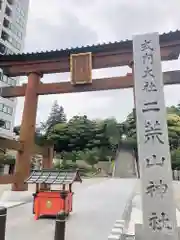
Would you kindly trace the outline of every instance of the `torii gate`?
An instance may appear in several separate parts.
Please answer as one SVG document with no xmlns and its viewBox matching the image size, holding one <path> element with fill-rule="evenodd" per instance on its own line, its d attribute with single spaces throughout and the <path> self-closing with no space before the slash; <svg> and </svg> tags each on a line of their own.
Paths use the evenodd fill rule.
<svg viewBox="0 0 180 240">
<path fill-rule="evenodd" d="M 12 87 L 3 87 L 1 90 L 1 96 L 5 98 L 25 96 L 23 115 L 19 141 L 24 143 L 24 151 L 18 151 L 16 162 L 15 176 L 17 177 L 13 179 L 13 191 L 20 191 L 27 190 L 27 187 L 24 183 L 25 178 L 29 175 L 30 167 L 30 162 L 34 141 L 34 137 L 38 99 L 38 95 L 56 94 L 65 93 L 81 92 L 107 90 L 114 89 L 129 88 L 133 87 L 133 74 L 128 74 L 127 76 L 98 79 L 92 79 L 92 69 L 96 69 L 130 65 L 133 59 L 132 48 L 132 41 L 128 40 L 118 42 L 92 46 L 55 51 L 46 52 L 9 55 L 0 56 L 0 67 L 3 71 L 3 73 L 9 77 L 24 76 L 28 76 L 28 81 L 27 85 Z M 180 31 L 176 31 L 163 34 L 160 37 L 161 57 L 162 61 L 178 59 L 180 52 Z M 40 80 L 43 76 L 43 74 L 54 73 L 60 73 L 71 72 L 71 82 L 51 83 L 44 84 Z M 180 83 L 180 71 L 173 72 L 168 72 L 164 73 L 164 84 L 176 84 Z"/>
</svg>

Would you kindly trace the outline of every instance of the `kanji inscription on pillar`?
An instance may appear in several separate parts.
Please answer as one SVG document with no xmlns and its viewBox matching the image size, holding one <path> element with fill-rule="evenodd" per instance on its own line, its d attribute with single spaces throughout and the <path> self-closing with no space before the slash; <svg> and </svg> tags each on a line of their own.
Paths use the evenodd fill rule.
<svg viewBox="0 0 180 240">
<path fill-rule="evenodd" d="M 92 83 L 92 58 L 91 53 L 83 53 L 79 54 L 72 54 L 70 58 L 70 65 L 71 79 L 71 83 L 75 85 L 84 84 L 88 84 Z"/>
<path fill-rule="evenodd" d="M 159 37 L 158 33 L 154 33 L 148 34 L 134 36 L 133 41 L 134 76 L 135 97 L 137 128 L 138 149 L 141 183 L 142 209 L 143 213 L 143 227 L 144 239 L 149 240 L 177 240 L 177 234 L 176 211 L 173 196 L 172 175 L 170 155 L 167 125 L 166 114 L 166 110 L 164 98 L 164 89 L 162 76 Z"/>
</svg>

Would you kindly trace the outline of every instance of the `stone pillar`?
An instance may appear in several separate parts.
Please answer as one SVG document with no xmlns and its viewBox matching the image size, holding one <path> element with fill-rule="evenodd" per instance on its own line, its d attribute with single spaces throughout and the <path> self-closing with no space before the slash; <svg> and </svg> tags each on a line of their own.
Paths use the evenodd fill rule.
<svg viewBox="0 0 180 240">
<path fill-rule="evenodd" d="M 19 151 L 17 154 L 15 168 L 15 173 L 17 177 L 17 182 L 13 183 L 12 188 L 13 191 L 23 191 L 28 190 L 28 185 L 24 184 L 24 180 L 29 176 L 30 172 L 31 161 L 31 157 L 34 145 L 35 128 L 36 122 L 36 116 L 38 100 L 37 90 L 40 83 L 41 74 L 37 73 L 30 73 L 28 77 L 28 81 L 26 89 L 23 114 L 21 126 L 20 133 L 19 141 L 23 142 L 24 146 L 24 147 L 23 151 Z"/>
<path fill-rule="evenodd" d="M 157 240 L 175 240 L 179 239 L 176 218 L 176 208 L 174 200 L 173 189 L 170 151 L 168 137 L 167 118 L 164 96 L 164 91 L 163 78 L 161 66 L 161 59 L 159 39 L 158 33 L 153 33 L 136 36 L 134 36 L 133 41 L 134 72 L 135 80 L 135 95 L 136 107 L 137 129 L 138 155 L 140 167 L 142 209 L 143 221 L 142 229 L 138 226 L 136 239 Z M 141 234 L 142 238 L 138 238 Z"/>
</svg>

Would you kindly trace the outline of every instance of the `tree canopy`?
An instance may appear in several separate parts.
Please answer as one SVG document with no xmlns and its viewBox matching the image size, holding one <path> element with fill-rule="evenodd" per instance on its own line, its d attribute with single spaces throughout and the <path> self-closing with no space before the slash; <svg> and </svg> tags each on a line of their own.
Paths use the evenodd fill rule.
<svg viewBox="0 0 180 240">
<path fill-rule="evenodd" d="M 53 104 L 52 108 L 47 120 L 38 128 L 36 129 L 35 140 L 37 144 L 43 145 L 45 141 L 50 141 L 54 143 L 55 151 L 60 154 L 62 159 L 67 159 L 75 161 L 82 158 L 92 166 L 99 161 L 104 160 L 114 159 L 118 146 L 125 144 L 135 151 L 137 157 L 136 123 L 135 118 L 135 111 L 132 111 L 127 117 L 125 121 L 120 123 L 114 118 L 100 119 L 92 120 L 85 116 L 73 116 L 71 119 L 67 120 L 63 107 L 59 105 L 56 100 Z M 172 164 L 175 169 L 180 165 L 179 157 L 180 153 L 180 106 L 175 106 L 167 107 L 167 119 L 169 139 L 172 156 Z M 13 128 L 17 135 L 19 136 L 20 126 Z"/>
<path fill-rule="evenodd" d="M 66 116 L 64 112 L 64 108 L 63 107 L 59 105 L 57 101 L 54 101 L 53 105 L 52 106 L 51 111 L 46 122 L 41 123 L 41 124 L 42 130 L 43 128 L 46 132 L 50 132 L 48 131 L 55 125 L 61 123 L 65 123 L 67 121 Z"/>
</svg>

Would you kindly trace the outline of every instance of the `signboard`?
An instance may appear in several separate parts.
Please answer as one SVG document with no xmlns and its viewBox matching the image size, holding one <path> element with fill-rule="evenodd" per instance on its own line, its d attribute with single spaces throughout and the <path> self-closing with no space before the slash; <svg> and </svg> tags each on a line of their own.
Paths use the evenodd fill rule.
<svg viewBox="0 0 180 240">
<path fill-rule="evenodd" d="M 84 84 L 88 84 L 92 83 L 92 58 L 91 53 L 82 53 L 80 54 L 72 54 L 70 60 L 71 81 L 71 83 L 75 85 Z"/>
<path fill-rule="evenodd" d="M 176 212 L 173 196 L 172 175 L 170 153 L 168 137 L 167 121 L 167 117 L 164 96 L 161 61 L 159 38 L 158 32 L 152 34 L 138 35 L 133 38 L 134 77 L 136 115 L 137 123 L 137 132 L 138 152 L 140 169 L 142 202 L 143 220 L 142 233 L 143 231 L 143 239 L 150 240 L 159 240 L 164 239 L 173 240 L 177 239 Z"/>
</svg>

